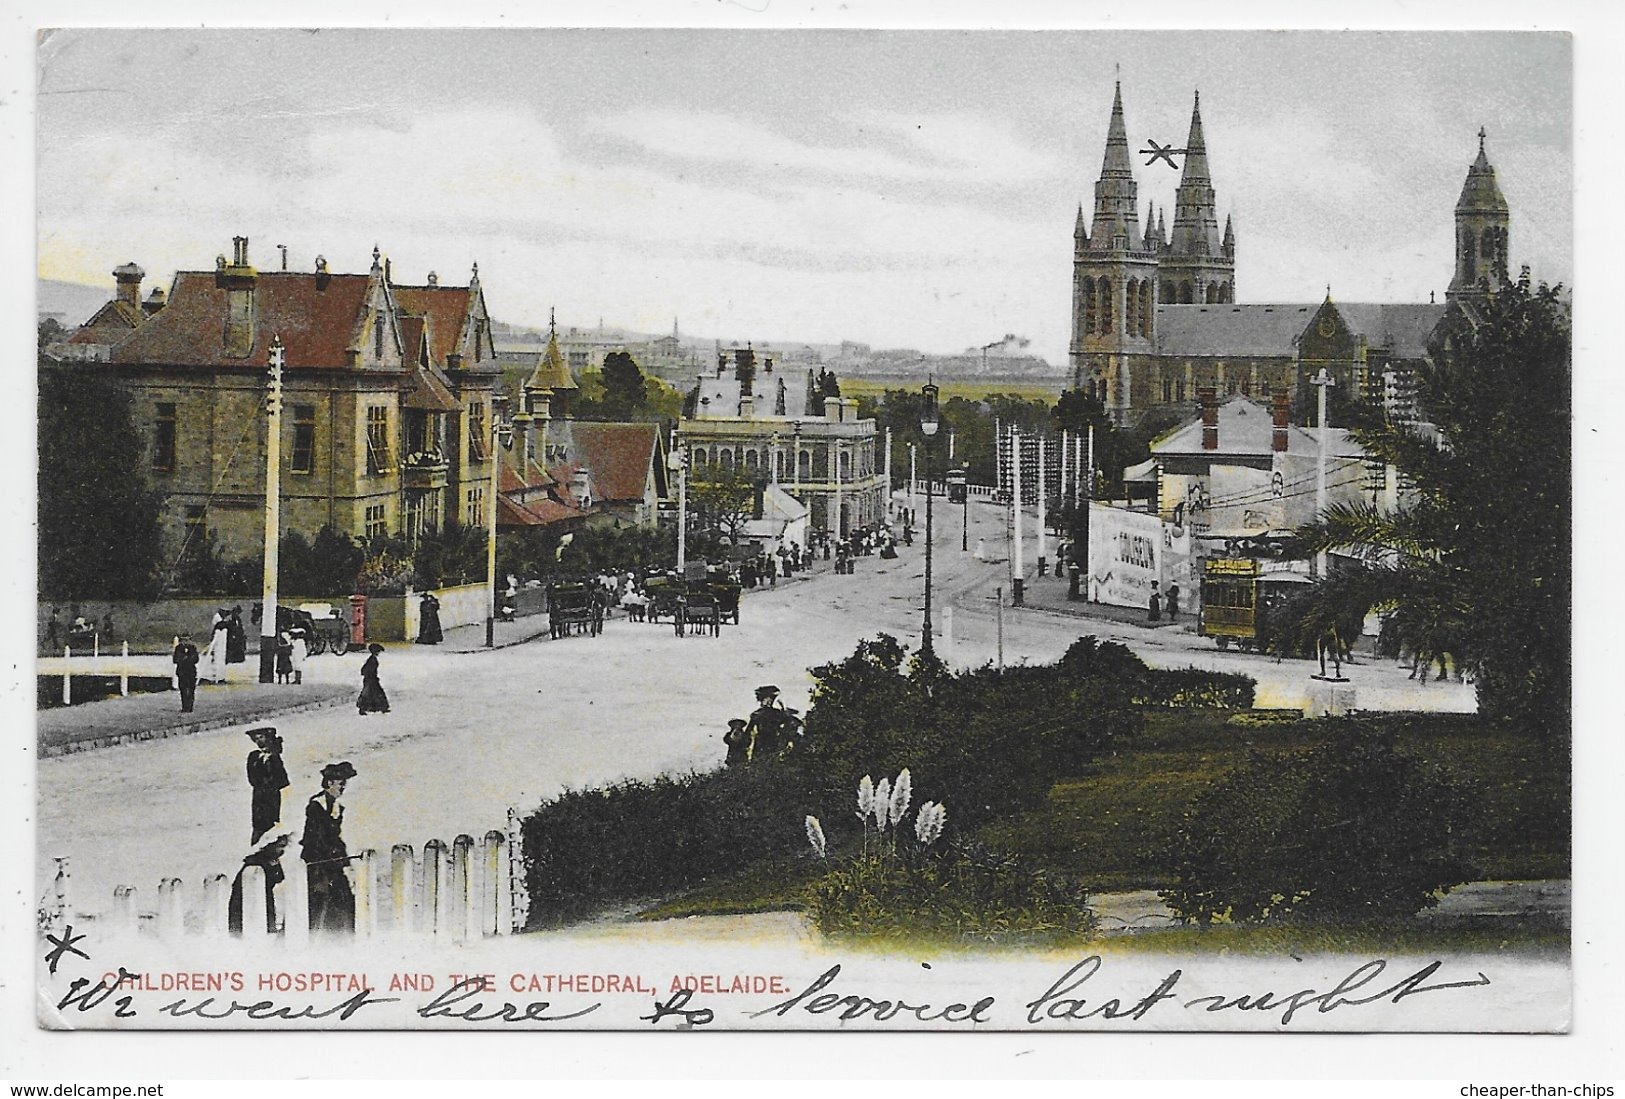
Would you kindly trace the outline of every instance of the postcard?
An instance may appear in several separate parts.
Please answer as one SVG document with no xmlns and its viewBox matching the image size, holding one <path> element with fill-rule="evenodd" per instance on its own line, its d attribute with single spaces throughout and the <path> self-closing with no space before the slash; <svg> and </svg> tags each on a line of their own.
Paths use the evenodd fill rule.
<svg viewBox="0 0 1625 1099">
<path fill-rule="evenodd" d="M 34 978 L 38 1026 L 55 1031 L 614 1031 L 1566 1033 L 1571 1025 L 1573 39 L 1556 32 L 797 29 L 58 29 L 37 41 L 38 528 Z"/>
</svg>

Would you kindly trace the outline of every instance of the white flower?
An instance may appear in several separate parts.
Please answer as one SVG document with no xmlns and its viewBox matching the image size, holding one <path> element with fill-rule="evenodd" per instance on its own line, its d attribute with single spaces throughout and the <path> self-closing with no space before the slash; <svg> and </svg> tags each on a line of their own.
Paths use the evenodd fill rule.
<svg viewBox="0 0 1625 1099">
<path fill-rule="evenodd" d="M 911 774 L 905 767 L 898 776 L 892 788 L 889 809 L 889 821 L 894 826 L 901 823 L 909 806 L 911 795 Z"/>
<path fill-rule="evenodd" d="M 920 843 L 928 846 L 936 841 L 941 836 L 946 816 L 945 806 L 934 802 L 926 802 L 921 805 L 917 814 L 915 828 L 916 836 Z"/>
<path fill-rule="evenodd" d="M 891 790 L 890 780 L 884 778 L 876 785 L 873 802 L 873 814 L 879 829 L 884 831 L 889 822 Z"/>
<path fill-rule="evenodd" d="M 860 782 L 858 788 L 858 815 L 865 823 L 872 814 L 874 803 L 874 784 L 870 775 L 865 775 Z"/>
<path fill-rule="evenodd" d="M 827 846 L 826 839 L 819 821 L 816 817 L 809 815 L 805 819 L 805 827 L 809 841 L 820 858 L 826 858 Z"/>
</svg>

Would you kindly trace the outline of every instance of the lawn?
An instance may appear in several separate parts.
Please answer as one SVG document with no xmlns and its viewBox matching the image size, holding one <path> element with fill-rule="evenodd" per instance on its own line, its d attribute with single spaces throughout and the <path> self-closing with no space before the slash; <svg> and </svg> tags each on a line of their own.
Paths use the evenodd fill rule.
<svg viewBox="0 0 1625 1099">
<path fill-rule="evenodd" d="M 1569 875 L 1569 793 L 1566 770 L 1543 764 L 1529 739 L 1485 728 L 1475 717 L 1462 715 L 1378 715 L 1342 721 L 1292 721 L 1257 724 L 1223 710 L 1150 711 L 1144 733 L 1081 774 L 1057 780 L 1045 806 L 981 828 L 977 840 L 1083 882 L 1095 893 L 1158 888 L 1169 884 L 1168 840 L 1192 800 L 1252 749 L 1275 752 L 1306 749 L 1331 736 L 1348 735 L 1354 723 L 1392 726 L 1401 749 L 1442 768 L 1477 789 L 1479 815 L 1473 826 L 1473 857 L 1480 880 L 1558 879 Z M 720 877 L 644 912 L 644 918 L 749 912 L 798 907 L 801 891 L 824 867 L 808 852 L 755 865 L 735 875 Z M 1460 932 L 1415 929 L 1420 941 L 1441 935 L 1453 942 Z"/>
</svg>

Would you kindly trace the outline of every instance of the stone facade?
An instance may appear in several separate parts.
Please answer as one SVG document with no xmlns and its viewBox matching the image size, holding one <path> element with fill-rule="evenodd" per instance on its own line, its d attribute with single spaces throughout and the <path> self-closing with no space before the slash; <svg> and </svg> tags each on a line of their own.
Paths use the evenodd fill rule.
<svg viewBox="0 0 1625 1099">
<path fill-rule="evenodd" d="M 451 523 L 485 526 L 490 505 L 492 397 L 497 373 L 489 319 L 476 271 L 467 286 L 396 285 L 378 252 L 367 274 L 335 274 L 319 258 L 315 272 L 257 272 L 248 262 L 246 238 L 237 238 L 232 263 L 219 258 L 215 271 L 179 271 L 168 294 L 132 326 L 114 325 L 101 313 L 70 339 L 57 369 L 109 371 L 130 390 L 137 430 L 148 440 L 147 474 L 164 495 L 162 522 L 171 557 L 194 551 L 213 536 L 226 559 L 255 555 L 262 550 L 267 418 L 264 411 L 271 341 L 280 337 L 285 349 L 281 452 L 282 529 L 311 537 L 325 525 L 350 535 L 403 534 L 411 539 Z M 121 300 L 137 295 L 128 265 L 117 270 Z"/>
</svg>

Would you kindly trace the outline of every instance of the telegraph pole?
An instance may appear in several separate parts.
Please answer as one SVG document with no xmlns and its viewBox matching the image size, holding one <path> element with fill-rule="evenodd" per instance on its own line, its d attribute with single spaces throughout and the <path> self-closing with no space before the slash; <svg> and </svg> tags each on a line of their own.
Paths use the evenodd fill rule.
<svg viewBox="0 0 1625 1099">
<path fill-rule="evenodd" d="M 1022 516 L 1022 439 L 1018 428 L 1012 426 L 1011 432 L 1012 510 L 1014 531 L 1012 565 L 1012 607 L 1024 606 L 1024 574 Z"/>
<path fill-rule="evenodd" d="M 281 415 L 283 395 L 284 348 L 279 336 L 274 336 L 270 349 L 269 380 L 267 402 L 267 444 L 261 633 L 258 682 L 267 684 L 274 683 L 277 640 L 277 616 L 280 520 Z"/>
<path fill-rule="evenodd" d="M 494 627 L 497 610 L 497 547 L 498 525 L 498 498 L 500 491 L 500 445 L 495 403 L 492 404 L 490 417 L 491 437 L 491 462 L 490 505 L 488 512 L 488 528 L 487 567 L 489 588 L 485 638 L 485 647 L 494 648 Z"/>
<path fill-rule="evenodd" d="M 1038 575 L 1042 577 L 1047 575 L 1047 544 L 1046 511 L 1047 482 L 1046 469 L 1046 452 L 1044 435 L 1040 433 L 1037 437 L 1037 460 L 1038 466 L 1037 489 L 1037 545 Z"/>
<path fill-rule="evenodd" d="M 1316 504 L 1317 519 L 1324 516 L 1327 506 L 1327 467 L 1328 445 L 1327 418 L 1327 392 L 1329 387 L 1336 384 L 1323 366 L 1310 382 L 1318 388 L 1318 435 L 1319 451 L 1317 463 Z M 1315 563 L 1315 573 L 1318 579 L 1326 579 L 1328 560 L 1326 550 L 1317 552 Z"/>
</svg>

